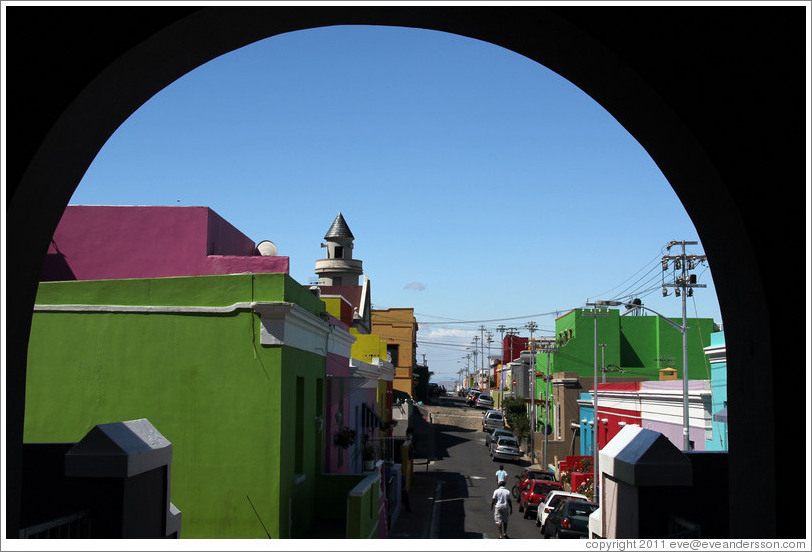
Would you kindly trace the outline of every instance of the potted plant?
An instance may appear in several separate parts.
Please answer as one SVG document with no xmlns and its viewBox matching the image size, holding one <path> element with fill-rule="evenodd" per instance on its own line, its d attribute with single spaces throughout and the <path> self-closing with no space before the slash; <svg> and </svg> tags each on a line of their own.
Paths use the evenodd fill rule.
<svg viewBox="0 0 812 552">
<path fill-rule="evenodd" d="M 356 434 L 355 430 L 349 429 L 351 428 L 345 426 L 344 428 L 337 433 L 334 441 L 336 445 L 345 449 L 349 448 L 355 442 Z"/>
</svg>

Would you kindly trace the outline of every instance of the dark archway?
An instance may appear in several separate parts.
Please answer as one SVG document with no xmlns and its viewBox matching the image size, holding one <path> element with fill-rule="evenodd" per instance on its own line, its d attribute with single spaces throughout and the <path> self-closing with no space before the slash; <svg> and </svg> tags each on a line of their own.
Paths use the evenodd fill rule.
<svg viewBox="0 0 812 552">
<path fill-rule="evenodd" d="M 779 465 L 803 452 L 804 397 L 797 397 L 798 381 L 804 381 L 804 308 L 790 297 L 804 288 L 803 256 L 796 245 L 803 242 L 805 137 L 805 8 L 552 8 L 530 7 L 485 8 L 369 7 L 115 8 L 7 7 L 8 80 L 7 347 L 7 535 L 14 536 L 19 526 L 20 474 L 27 343 L 39 272 L 52 233 L 79 180 L 104 142 L 130 114 L 164 86 L 212 58 L 260 39 L 285 32 L 328 25 L 351 24 L 395 25 L 445 31 L 494 43 L 535 60 L 573 82 L 609 111 L 646 149 L 672 185 L 695 224 L 713 268 L 726 332 L 729 371 L 731 535 L 738 537 L 804 537 L 801 517 L 776 516 L 775 505 L 795 493 L 784 481 Z M 749 507 L 757 493 L 761 507 L 756 524 Z M 794 421 L 793 439 L 783 439 L 785 420 Z M 778 254 L 783 255 L 780 273 L 775 267 Z M 789 474 L 797 482 L 800 469 Z M 741 482 L 758 482 L 758 489 Z"/>
</svg>

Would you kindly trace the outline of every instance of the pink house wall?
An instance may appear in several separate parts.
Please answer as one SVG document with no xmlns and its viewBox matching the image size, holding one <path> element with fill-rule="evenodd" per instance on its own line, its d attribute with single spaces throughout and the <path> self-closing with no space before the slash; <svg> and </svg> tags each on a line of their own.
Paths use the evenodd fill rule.
<svg viewBox="0 0 812 552">
<path fill-rule="evenodd" d="M 350 408 L 349 395 L 346 389 L 348 377 L 350 373 L 349 358 L 334 353 L 328 352 L 326 360 L 326 380 L 324 442 L 324 473 L 348 473 L 349 457 L 348 451 L 335 445 L 334 440 L 336 434 L 345 426 L 351 426 L 349 415 Z M 349 332 L 348 326 L 338 319 L 329 314 L 326 314 L 327 323 L 335 327 L 337 331 Z M 341 424 L 337 419 L 337 415 L 341 411 Z"/>
<path fill-rule="evenodd" d="M 250 272 L 265 273 L 289 273 L 289 257 L 266 257 L 258 255 L 252 240 L 207 207 L 119 206 L 72 206 L 67 207 L 54 234 L 42 270 L 41 281 L 137 278 L 227 274 Z"/>
</svg>

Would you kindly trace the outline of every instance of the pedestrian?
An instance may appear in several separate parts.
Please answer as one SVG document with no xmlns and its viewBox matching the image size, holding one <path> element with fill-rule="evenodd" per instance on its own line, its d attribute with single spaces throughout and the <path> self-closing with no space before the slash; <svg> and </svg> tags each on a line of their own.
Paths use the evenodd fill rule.
<svg viewBox="0 0 812 552">
<path fill-rule="evenodd" d="M 494 517 L 499 533 L 499 538 L 509 538 L 507 532 L 509 517 L 513 512 L 511 497 L 510 491 L 505 486 L 505 481 L 503 480 L 498 485 L 493 494 L 491 509 L 494 513 Z"/>
<path fill-rule="evenodd" d="M 504 469 L 504 465 L 500 465 L 499 468 L 500 469 L 495 472 L 497 487 L 500 483 L 505 482 L 506 485 L 507 472 Z"/>
</svg>

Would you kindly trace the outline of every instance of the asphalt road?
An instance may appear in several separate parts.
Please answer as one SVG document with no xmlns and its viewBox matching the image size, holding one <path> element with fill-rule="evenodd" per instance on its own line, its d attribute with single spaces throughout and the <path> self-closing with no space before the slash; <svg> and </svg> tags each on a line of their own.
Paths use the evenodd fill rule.
<svg viewBox="0 0 812 552">
<path fill-rule="evenodd" d="M 508 477 L 508 486 L 512 487 L 516 480 L 514 476 L 530 465 L 527 460 L 516 463 L 492 461 L 484 444 L 484 435 L 478 423 L 483 411 L 466 406 L 463 400 L 455 397 L 442 397 L 437 404 L 424 407 L 435 418 L 435 459 L 429 468 L 441 483 L 439 500 L 435 503 L 438 537 L 448 539 L 498 539 L 498 533 L 490 506 L 493 492 L 496 487 L 495 473 L 500 463 L 504 464 Z M 525 520 L 518 509 L 518 505 L 514 500 L 513 511 L 508 528 L 509 537 L 515 539 L 540 539 L 539 529 L 535 526 L 535 518 Z"/>
</svg>

